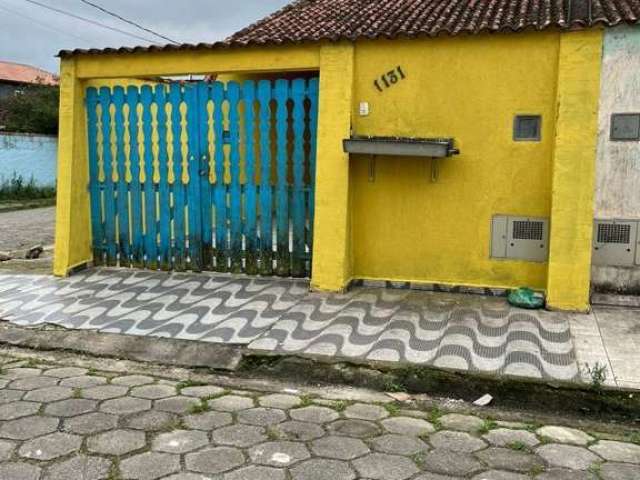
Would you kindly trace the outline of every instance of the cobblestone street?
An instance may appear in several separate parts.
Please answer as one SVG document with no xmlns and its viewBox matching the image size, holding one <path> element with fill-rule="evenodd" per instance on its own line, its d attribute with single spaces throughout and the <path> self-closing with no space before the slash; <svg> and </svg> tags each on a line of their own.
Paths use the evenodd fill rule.
<svg viewBox="0 0 640 480">
<path fill-rule="evenodd" d="M 400 480 L 529 480 L 634 480 L 640 478 L 640 445 L 618 440 L 614 437 L 560 426 L 507 422 L 435 409 L 422 411 L 407 403 L 398 403 L 382 393 L 370 392 L 368 397 L 329 395 L 306 394 L 298 390 L 273 392 L 231 389 L 181 378 L 161 378 L 144 374 L 99 371 L 89 368 L 3 356 L 0 380 L 0 480 L 98 480 L 102 479 L 241 480 L 348 480 L 355 479 Z M 637 435 L 624 438 L 637 442 Z"/>
</svg>

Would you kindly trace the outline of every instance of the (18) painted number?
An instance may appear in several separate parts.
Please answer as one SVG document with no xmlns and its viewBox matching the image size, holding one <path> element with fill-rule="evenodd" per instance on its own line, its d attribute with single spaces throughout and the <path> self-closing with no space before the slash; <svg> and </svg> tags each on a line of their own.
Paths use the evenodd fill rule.
<svg viewBox="0 0 640 480">
<path fill-rule="evenodd" d="M 400 65 L 394 69 L 380 76 L 379 79 L 374 80 L 374 85 L 378 91 L 383 92 L 385 88 L 389 88 L 394 85 L 398 83 L 400 80 L 404 80 L 406 77 Z"/>
</svg>

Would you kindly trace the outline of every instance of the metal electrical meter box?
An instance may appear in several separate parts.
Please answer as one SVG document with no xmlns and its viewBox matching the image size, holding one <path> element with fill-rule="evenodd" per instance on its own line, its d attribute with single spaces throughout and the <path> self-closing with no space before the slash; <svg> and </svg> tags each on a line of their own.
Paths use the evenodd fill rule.
<svg viewBox="0 0 640 480">
<path fill-rule="evenodd" d="M 594 225 L 592 262 L 596 265 L 629 266 L 635 265 L 636 257 L 636 246 L 638 226 L 638 221 L 618 220 L 600 220 L 596 219 Z"/>
<path fill-rule="evenodd" d="M 491 231 L 491 258 L 513 259 L 540 262 L 547 262 L 549 249 L 549 222 L 548 218 L 496 215 L 492 218 Z"/>
</svg>

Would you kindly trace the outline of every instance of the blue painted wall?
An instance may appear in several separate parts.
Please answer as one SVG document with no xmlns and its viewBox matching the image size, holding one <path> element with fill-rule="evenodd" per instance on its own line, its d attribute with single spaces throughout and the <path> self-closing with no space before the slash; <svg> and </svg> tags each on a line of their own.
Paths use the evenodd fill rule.
<svg viewBox="0 0 640 480">
<path fill-rule="evenodd" d="M 0 182 L 12 178 L 13 174 L 21 175 L 26 182 L 33 177 L 37 185 L 44 186 L 55 186 L 56 178 L 57 144 L 57 136 L 0 132 Z"/>
</svg>

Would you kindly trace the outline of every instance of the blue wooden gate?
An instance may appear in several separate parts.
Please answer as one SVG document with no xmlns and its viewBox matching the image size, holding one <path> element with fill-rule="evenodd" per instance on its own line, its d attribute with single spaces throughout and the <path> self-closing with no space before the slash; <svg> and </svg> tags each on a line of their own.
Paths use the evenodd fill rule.
<svg viewBox="0 0 640 480">
<path fill-rule="evenodd" d="M 168 270 L 210 270 L 301 277 L 310 275 L 312 249 L 318 94 L 318 79 L 275 80 L 274 81 L 161 83 L 141 86 L 88 88 L 86 92 L 92 233 L 94 264 Z"/>
</svg>

